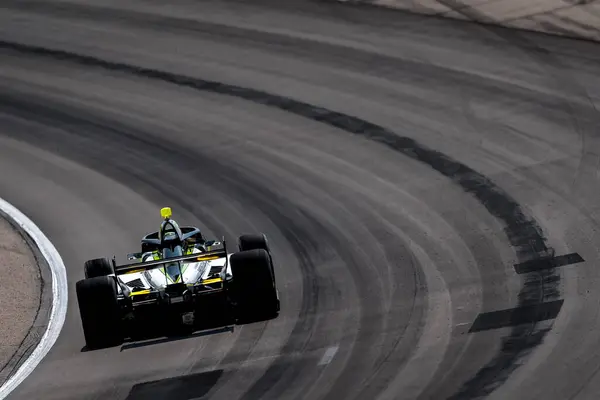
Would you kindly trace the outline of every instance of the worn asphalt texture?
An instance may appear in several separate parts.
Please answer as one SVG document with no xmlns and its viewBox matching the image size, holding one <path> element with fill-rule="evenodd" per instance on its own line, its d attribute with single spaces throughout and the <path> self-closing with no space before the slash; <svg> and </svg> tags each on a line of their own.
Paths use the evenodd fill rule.
<svg viewBox="0 0 600 400">
<path fill-rule="evenodd" d="M 60 339 L 31 376 L 12 394 L 11 399 L 432 399 L 590 399 L 600 394 L 600 270 L 595 266 L 599 248 L 598 131 L 600 124 L 600 52 L 597 44 L 440 19 L 318 1 L 227 1 L 73 0 L 61 2 L 3 0 L 0 6 L 0 194 L 31 217 L 59 249 L 68 269 L 70 305 Z M 160 225 L 158 209 L 171 205 L 177 221 L 201 227 L 207 236 L 225 237 L 233 243 L 242 232 L 266 232 L 274 251 L 282 308 L 279 318 L 174 340 L 155 340 L 86 352 L 74 288 L 87 259 L 115 255 L 122 264 L 127 253 L 139 250 L 139 238 Z"/>
</svg>

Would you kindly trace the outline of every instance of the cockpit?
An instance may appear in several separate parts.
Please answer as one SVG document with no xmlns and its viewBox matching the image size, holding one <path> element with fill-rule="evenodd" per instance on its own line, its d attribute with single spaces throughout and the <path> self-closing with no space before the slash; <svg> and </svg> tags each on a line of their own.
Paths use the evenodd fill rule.
<svg viewBox="0 0 600 400">
<path fill-rule="evenodd" d="M 194 227 L 180 227 L 177 222 L 171 219 L 172 213 L 170 208 L 166 207 L 160 210 L 163 220 L 158 231 L 150 233 L 142 238 L 141 242 L 141 254 L 157 251 L 162 258 L 168 258 L 180 256 L 185 254 L 193 248 L 202 252 L 206 251 L 206 244 L 211 242 L 206 242 L 202 234 L 198 228 Z M 130 255 L 135 257 L 135 254 Z"/>
</svg>

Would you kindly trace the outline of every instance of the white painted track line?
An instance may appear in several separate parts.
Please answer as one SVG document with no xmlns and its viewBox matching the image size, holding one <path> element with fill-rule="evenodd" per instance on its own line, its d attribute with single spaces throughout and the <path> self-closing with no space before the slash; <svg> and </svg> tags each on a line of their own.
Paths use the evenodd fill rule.
<svg viewBox="0 0 600 400">
<path fill-rule="evenodd" d="M 50 241 L 36 225 L 26 216 L 16 208 L 0 197 L 0 210 L 25 231 L 33 240 L 50 267 L 52 280 L 52 308 L 47 329 L 37 346 L 26 361 L 22 364 L 12 377 L 0 388 L 0 400 L 4 399 L 21 383 L 26 379 L 49 351 L 56 341 L 63 326 L 66 314 L 68 301 L 68 293 L 66 269 L 59 253 Z"/>
<path fill-rule="evenodd" d="M 329 347 L 325 352 L 318 365 L 326 365 L 330 363 L 333 359 L 338 350 L 339 346 L 332 346 L 334 347 Z"/>
</svg>

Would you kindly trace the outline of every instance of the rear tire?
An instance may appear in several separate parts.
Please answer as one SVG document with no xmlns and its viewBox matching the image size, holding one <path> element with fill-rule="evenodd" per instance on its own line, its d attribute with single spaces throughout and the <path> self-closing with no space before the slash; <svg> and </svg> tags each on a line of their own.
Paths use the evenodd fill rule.
<svg viewBox="0 0 600 400">
<path fill-rule="evenodd" d="M 231 284 L 235 300 L 238 317 L 245 319 L 257 317 L 265 317 L 270 318 L 276 316 L 280 308 L 280 304 L 276 287 L 273 268 L 270 255 L 263 249 L 257 249 L 239 252 L 231 255 L 230 259 L 233 277 Z"/>
<path fill-rule="evenodd" d="M 114 269 L 112 264 L 110 260 L 106 258 L 95 259 L 86 261 L 84 265 L 84 271 L 86 279 L 93 278 L 110 275 L 114 274 Z"/>
<path fill-rule="evenodd" d="M 95 349 L 119 345 L 123 342 L 123 338 L 120 307 L 117 298 L 117 287 L 114 277 L 101 276 L 92 278 L 81 280 L 76 283 L 76 290 L 83 329 L 87 347 L 90 349 Z"/>
<path fill-rule="evenodd" d="M 254 234 L 246 234 L 248 235 L 243 235 L 239 237 L 238 242 L 239 251 L 243 252 L 244 251 L 259 249 L 263 249 L 270 253 L 270 252 L 266 235 L 262 234 L 258 235 Z"/>
</svg>

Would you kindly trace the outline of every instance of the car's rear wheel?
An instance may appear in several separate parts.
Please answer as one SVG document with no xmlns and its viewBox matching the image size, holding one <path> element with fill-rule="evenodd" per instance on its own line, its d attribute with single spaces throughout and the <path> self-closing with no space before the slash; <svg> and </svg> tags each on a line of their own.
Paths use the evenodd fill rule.
<svg viewBox="0 0 600 400">
<path fill-rule="evenodd" d="M 76 290 L 82 324 L 87 347 L 90 349 L 94 349 L 119 345 L 123 342 L 123 337 L 120 308 L 117 298 L 117 286 L 114 278 L 107 276 L 102 276 L 81 280 L 76 283 Z"/>
<path fill-rule="evenodd" d="M 270 252 L 266 235 L 262 234 L 261 235 L 251 234 L 247 234 L 239 237 L 238 242 L 239 251 L 245 251 L 259 249 L 263 249 Z"/>
<path fill-rule="evenodd" d="M 110 275 L 114 273 L 114 269 L 112 264 L 110 260 L 106 258 L 100 258 L 96 259 L 85 261 L 84 268 L 85 278 L 92 278 Z"/>
<path fill-rule="evenodd" d="M 232 289 L 235 300 L 238 317 L 242 319 L 251 319 L 257 317 L 273 317 L 279 312 L 280 304 L 270 255 L 263 249 L 257 249 L 239 252 L 232 255 L 230 259 L 233 277 L 230 284 Z"/>
</svg>

